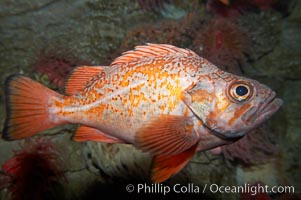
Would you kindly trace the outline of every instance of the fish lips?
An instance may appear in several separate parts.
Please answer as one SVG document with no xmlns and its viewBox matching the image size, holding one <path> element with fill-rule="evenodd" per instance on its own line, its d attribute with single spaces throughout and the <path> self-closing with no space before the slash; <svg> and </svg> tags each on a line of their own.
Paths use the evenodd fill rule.
<svg viewBox="0 0 301 200">
<path fill-rule="evenodd" d="M 235 133 L 231 133 L 227 132 L 225 133 L 212 129 L 211 128 L 206 126 L 210 130 L 212 134 L 224 140 L 229 141 L 234 141 L 239 139 L 249 132 L 250 131 L 256 128 L 273 115 L 282 106 L 283 102 L 280 98 L 275 98 L 276 94 L 275 92 L 272 92 L 269 96 L 260 106 L 249 109 L 241 118 L 243 122 L 247 125 L 247 128 L 239 132 Z"/>
<path fill-rule="evenodd" d="M 269 98 L 267 102 L 265 102 L 265 103 L 257 113 L 256 116 L 257 116 L 254 122 L 254 126 L 257 126 L 271 117 L 274 113 L 278 111 L 278 109 L 282 106 L 283 102 L 280 98 L 278 98 L 272 97 L 274 98 Z"/>
<path fill-rule="evenodd" d="M 269 96 L 261 105 L 256 108 L 257 107 L 253 107 L 246 112 L 241 118 L 242 121 L 250 127 L 249 129 L 252 129 L 268 119 L 269 118 L 276 112 L 277 112 L 283 103 L 284 102 L 280 99 L 278 98 L 275 98 L 276 94 L 275 92 L 272 92 Z"/>
</svg>

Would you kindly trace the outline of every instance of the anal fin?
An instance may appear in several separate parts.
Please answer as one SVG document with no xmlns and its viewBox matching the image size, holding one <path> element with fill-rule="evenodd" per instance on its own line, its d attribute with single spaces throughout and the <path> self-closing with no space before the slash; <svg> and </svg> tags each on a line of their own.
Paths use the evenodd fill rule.
<svg viewBox="0 0 301 200">
<path fill-rule="evenodd" d="M 170 155 L 156 155 L 153 159 L 152 173 L 151 178 L 153 182 L 158 183 L 165 181 L 173 175 L 177 173 L 186 166 L 186 165 L 193 156 L 195 154 L 197 147 L 198 144 L 195 144 L 195 145 L 185 151 L 178 154 L 169 156 Z"/>
<path fill-rule="evenodd" d="M 108 135 L 104 133 L 97 129 L 91 127 L 85 126 L 80 126 L 77 130 L 75 134 L 73 135 L 71 139 L 74 141 L 78 142 L 93 141 L 109 143 L 124 143 L 123 141 L 119 139 Z"/>
</svg>

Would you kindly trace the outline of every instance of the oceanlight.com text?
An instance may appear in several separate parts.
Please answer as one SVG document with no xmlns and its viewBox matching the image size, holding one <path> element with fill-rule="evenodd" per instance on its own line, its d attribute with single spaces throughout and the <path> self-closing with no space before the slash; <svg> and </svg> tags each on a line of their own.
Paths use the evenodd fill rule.
<svg viewBox="0 0 301 200">
<path fill-rule="evenodd" d="M 215 184 L 206 184 L 201 186 L 191 183 L 183 185 L 181 184 L 176 184 L 172 186 L 171 185 L 157 184 L 148 184 L 144 183 L 142 184 L 128 184 L 126 187 L 126 191 L 130 193 L 134 192 L 138 194 L 161 194 L 165 195 L 171 193 L 179 193 L 183 194 L 188 193 L 186 194 L 217 193 L 248 193 L 252 195 L 255 195 L 259 193 L 294 193 L 295 191 L 294 186 L 271 186 L 259 184 L 254 185 L 246 184 L 238 186 L 227 186 Z"/>
</svg>

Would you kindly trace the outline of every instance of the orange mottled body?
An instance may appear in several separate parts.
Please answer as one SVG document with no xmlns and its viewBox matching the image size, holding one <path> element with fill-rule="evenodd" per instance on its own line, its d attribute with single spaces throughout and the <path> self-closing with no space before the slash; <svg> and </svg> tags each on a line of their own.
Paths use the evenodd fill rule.
<svg viewBox="0 0 301 200">
<path fill-rule="evenodd" d="M 76 68 L 66 85 L 66 95 L 59 94 L 26 77 L 15 75 L 8 78 L 6 84 L 7 117 L 3 132 L 3 138 L 9 140 L 24 138 L 57 125 L 68 123 L 81 124 L 72 139 L 79 142 L 88 141 L 94 141 L 112 143 L 129 143 L 142 150 L 153 154 L 152 180 L 156 182 L 162 182 L 182 169 L 196 152 L 212 149 L 217 153 L 221 146 L 236 141 L 248 132 L 258 126 L 278 110 L 282 103 L 280 99 L 275 98 L 275 92 L 266 86 L 254 80 L 234 75 L 223 71 L 190 50 L 163 44 L 149 44 L 144 46 L 137 46 L 135 50 L 126 52 L 109 66 L 84 66 Z"/>
<path fill-rule="evenodd" d="M 113 62 L 110 67 L 106 67 L 99 76 L 97 80 L 89 85 L 82 91 L 70 97 L 54 98 L 54 106 L 49 109 L 59 118 L 64 119 L 72 123 L 81 123 L 98 129 L 103 132 L 107 132 L 116 137 L 121 138 L 127 142 L 134 143 L 135 134 L 139 128 L 153 117 L 165 115 L 194 116 L 182 100 L 182 93 L 184 90 L 200 80 L 202 76 L 205 76 L 208 70 L 204 71 L 206 73 L 200 73 L 201 69 L 198 66 L 210 67 L 212 71 L 218 69 L 211 65 L 191 51 L 183 50 L 184 54 L 181 51 L 175 54 L 157 57 L 154 56 L 128 62 L 124 62 L 124 58 L 118 59 Z"/>
</svg>

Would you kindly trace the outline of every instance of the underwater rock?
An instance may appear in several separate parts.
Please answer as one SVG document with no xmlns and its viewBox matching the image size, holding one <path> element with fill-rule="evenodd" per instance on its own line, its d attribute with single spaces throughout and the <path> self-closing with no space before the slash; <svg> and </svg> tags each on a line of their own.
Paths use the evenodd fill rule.
<svg viewBox="0 0 301 200">
<path fill-rule="evenodd" d="M 173 19 L 180 19 L 182 18 L 187 14 L 184 9 L 180 8 L 173 4 L 166 4 L 165 6 L 164 4 L 164 9 L 160 11 L 161 15 L 166 18 Z"/>
<path fill-rule="evenodd" d="M 301 62 L 300 58 L 301 48 L 301 28 L 299 25 L 301 21 L 300 8 L 300 0 L 298 6 L 296 6 L 291 15 L 283 20 L 277 22 L 277 28 L 280 32 L 278 38 L 279 44 L 273 48 L 271 48 L 270 52 L 265 55 L 264 54 L 260 57 L 258 57 L 259 60 L 254 65 L 257 74 L 261 74 L 263 76 L 267 76 L 280 78 L 287 79 L 300 79 L 301 75 Z M 272 37 L 274 37 L 271 33 Z"/>
<path fill-rule="evenodd" d="M 134 17 L 136 23 L 145 19 L 135 2 L 128 0 L 113 1 L 109 3 L 104 0 L 91 1 L 87 0 L 70 2 L 64 1 L 48 0 L 38 1 L 34 0 L 21 3 L 18 1 L 0 1 L 0 22 L 1 26 L 0 39 L 1 43 L 0 48 L 1 59 L 0 60 L 1 72 L 6 69 L 10 69 L 10 73 L 17 73 L 21 69 L 26 72 L 32 64 L 38 60 L 39 52 L 45 50 L 55 52 L 57 56 L 69 54 L 79 60 L 84 60 L 94 64 L 100 64 L 102 59 L 106 58 L 106 55 L 113 50 L 117 49 L 124 35 L 127 28 L 132 25 Z M 2 82 L 5 77 L 0 77 Z M 6 75 L 2 72 L 1 76 Z"/>
<path fill-rule="evenodd" d="M 102 187 L 104 186 L 99 183 L 102 183 L 103 181 L 101 176 L 97 176 L 89 171 L 84 169 L 82 170 L 76 170 L 66 173 L 66 177 L 68 181 L 68 183 L 64 185 L 64 191 L 66 199 L 78 200 L 87 199 L 102 199 L 92 195 L 103 195 L 103 191 Z M 92 188 L 97 191 L 92 191 L 91 187 Z M 86 198 L 88 196 L 91 198 Z"/>
<path fill-rule="evenodd" d="M 137 0 L 137 1 L 139 5 L 142 10 L 147 11 L 157 12 L 164 7 L 164 5 L 171 3 L 171 1 L 169 0 L 155 0 L 157 1 L 149 0 Z"/>
<path fill-rule="evenodd" d="M 301 95 L 300 90 L 301 84 L 301 80 L 289 80 L 284 83 L 283 89 L 284 93 L 283 95 L 284 105 L 283 109 L 283 114 L 285 118 L 285 123 L 278 123 L 278 126 L 282 126 L 285 125 L 284 128 L 285 129 L 283 134 L 279 141 L 282 151 L 282 159 L 278 161 L 278 166 L 281 171 L 281 175 L 285 183 L 289 184 L 294 186 L 296 191 L 301 191 L 301 177 L 295 175 L 300 173 L 301 165 L 301 161 L 299 156 L 301 151 L 301 146 L 300 148 L 301 140 L 301 104 Z"/>
<path fill-rule="evenodd" d="M 149 181 L 152 157 L 150 154 L 144 153 L 130 145 L 122 144 L 109 144 L 93 142 L 88 142 L 84 144 L 83 152 L 83 156 L 88 169 L 92 173 L 101 178 L 100 182 L 105 184 L 120 183 L 143 183 L 145 182 L 151 184 Z M 233 167 L 225 167 L 225 163 L 221 156 L 212 154 L 207 152 L 198 152 L 192 159 L 186 167 L 180 172 L 163 183 L 172 186 L 179 184 L 183 185 L 191 183 L 201 188 L 203 188 L 205 184 L 213 183 L 217 183 L 225 185 L 231 184 L 236 185 Z M 237 194 L 213 194 L 208 191 L 204 194 L 206 198 L 221 197 L 219 198 L 235 199 Z"/>
<path fill-rule="evenodd" d="M 8 1 L 1 1 L 2 5 L 0 8 L 0 17 L 5 17 L 15 15 L 21 15 L 29 12 L 33 12 L 37 10 L 39 10 L 51 5 L 53 3 L 55 3 L 55 0 L 37 0 L 25 1 L 12 0 Z"/>
<path fill-rule="evenodd" d="M 274 11 L 272 12 L 264 12 L 260 14 L 256 13 L 247 13 L 239 18 L 238 22 L 243 31 L 247 32 L 251 40 L 251 45 L 252 53 L 249 58 L 252 62 L 258 60 L 263 57 L 272 52 L 275 47 L 279 42 L 279 36 L 280 28 L 278 24 L 281 22 L 281 17 L 280 13 Z M 248 72 L 252 69 L 247 69 L 251 66 L 244 66 L 244 71 Z"/>
<path fill-rule="evenodd" d="M 246 183 L 252 183 L 260 181 L 270 186 L 274 186 L 279 184 L 278 174 L 277 169 L 274 163 L 270 162 L 262 165 L 253 166 L 253 167 L 246 168 L 239 166 L 236 167 L 236 180 L 238 185 L 242 185 Z"/>
<path fill-rule="evenodd" d="M 184 1 L 170 0 L 137 0 L 138 4 L 143 11 L 146 12 L 152 12 L 165 18 L 178 20 L 186 16 L 188 10 L 191 10 L 196 8 L 199 4 L 200 3 L 195 0 Z"/>
<path fill-rule="evenodd" d="M 84 159 L 88 169 L 89 170 L 100 175 L 105 178 L 106 182 L 111 182 L 118 181 L 116 182 L 129 181 L 141 181 L 145 182 L 148 181 L 150 174 L 151 161 L 152 157 L 151 154 L 143 153 L 130 145 L 122 144 L 110 144 L 95 142 L 87 142 L 84 146 L 83 153 Z"/>
</svg>

